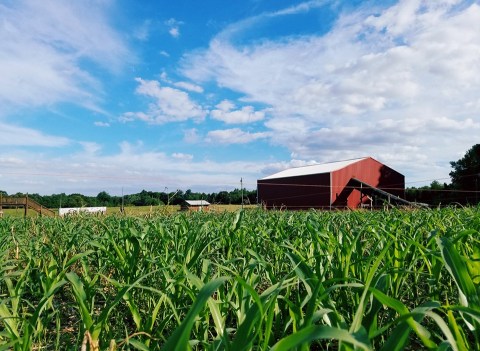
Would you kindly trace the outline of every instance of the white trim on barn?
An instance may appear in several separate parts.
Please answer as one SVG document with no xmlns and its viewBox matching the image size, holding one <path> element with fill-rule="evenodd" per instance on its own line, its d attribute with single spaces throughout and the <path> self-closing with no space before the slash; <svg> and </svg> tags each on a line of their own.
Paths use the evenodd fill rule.
<svg viewBox="0 0 480 351">
<path fill-rule="evenodd" d="M 363 158 L 359 158 L 348 160 L 318 164 L 311 165 L 292 168 L 284 170 L 268 176 L 259 180 L 264 180 L 281 178 L 299 176 L 317 174 L 326 173 L 330 173 L 334 171 L 338 170 L 355 163 L 368 158 L 367 156 Z"/>
</svg>

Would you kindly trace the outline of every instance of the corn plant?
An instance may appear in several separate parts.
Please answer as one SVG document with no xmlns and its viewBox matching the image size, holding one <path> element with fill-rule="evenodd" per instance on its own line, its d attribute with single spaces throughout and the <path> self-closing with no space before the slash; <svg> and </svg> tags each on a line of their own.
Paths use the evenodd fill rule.
<svg viewBox="0 0 480 351">
<path fill-rule="evenodd" d="M 103 217 L 77 216 L 66 218 L 42 218 L 24 219 L 8 217 L 0 219 L 0 350 L 63 349 L 101 350 L 331 350 L 399 350 L 422 349 L 460 350 L 480 349 L 480 208 L 443 208 L 445 209 L 331 212 L 241 211 L 234 213 L 152 213 L 145 217 L 116 215 Z"/>
</svg>

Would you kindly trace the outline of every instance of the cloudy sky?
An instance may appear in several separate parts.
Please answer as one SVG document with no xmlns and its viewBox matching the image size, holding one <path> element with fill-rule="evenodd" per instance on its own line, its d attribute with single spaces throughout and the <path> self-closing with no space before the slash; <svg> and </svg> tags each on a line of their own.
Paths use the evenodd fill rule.
<svg viewBox="0 0 480 351">
<path fill-rule="evenodd" d="M 407 186 L 425 185 L 434 180 L 449 182 L 450 162 L 460 159 L 472 145 L 480 142 L 480 1 L 448 0 L 361 1 L 317 0 L 250 0 L 236 1 L 214 0 L 139 1 L 129 0 L 4 0 L 0 2 L 0 190 L 46 194 L 65 192 L 94 195 L 104 190 L 112 194 L 131 193 L 144 189 L 158 191 L 178 189 L 208 192 L 240 188 L 240 177 L 248 189 L 255 189 L 257 179 L 287 167 L 370 156 L 405 174 Z"/>
</svg>

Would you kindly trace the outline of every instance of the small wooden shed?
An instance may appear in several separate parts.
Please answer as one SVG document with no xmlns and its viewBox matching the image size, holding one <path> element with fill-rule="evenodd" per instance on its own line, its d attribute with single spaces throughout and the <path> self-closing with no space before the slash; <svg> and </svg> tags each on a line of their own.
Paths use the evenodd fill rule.
<svg viewBox="0 0 480 351">
<path fill-rule="evenodd" d="M 210 203 L 204 200 L 185 200 L 184 204 L 181 206 L 181 210 L 188 211 L 208 211 Z"/>
</svg>

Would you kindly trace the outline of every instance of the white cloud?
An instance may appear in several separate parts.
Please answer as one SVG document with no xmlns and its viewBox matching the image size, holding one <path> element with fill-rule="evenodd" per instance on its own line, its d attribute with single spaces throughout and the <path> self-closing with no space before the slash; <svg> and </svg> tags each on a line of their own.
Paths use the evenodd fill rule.
<svg viewBox="0 0 480 351">
<path fill-rule="evenodd" d="M 111 155 L 102 155 L 97 152 L 99 146 L 92 143 L 80 143 L 81 150 L 73 154 L 59 155 L 53 158 L 41 154 L 35 155 L 18 152 L 13 153 L 0 150 L 0 161 L 2 165 L 0 176 L 2 180 L 1 189 L 10 193 L 23 192 L 47 194 L 60 193 L 82 193 L 88 195 L 95 195 L 104 190 L 115 195 L 134 193 L 146 189 L 154 191 L 162 191 L 167 187 L 171 189 L 191 189 L 195 191 L 217 191 L 238 188 L 240 176 L 244 181 L 244 186 L 250 189 L 255 189 L 257 176 L 262 168 L 260 163 L 245 161 L 217 162 L 209 160 L 194 161 L 190 154 L 176 153 L 168 155 L 164 152 L 146 151 L 142 143 L 132 144 L 124 141 L 120 146 L 120 151 Z M 35 173 L 35 184 L 25 182 L 32 179 L 32 173 Z"/>
<path fill-rule="evenodd" d="M 242 124 L 256 122 L 264 119 L 265 113 L 261 111 L 255 111 L 253 106 L 244 106 L 239 110 L 232 110 L 236 107 L 233 103 L 227 100 L 223 100 L 220 104 L 216 105 L 217 109 L 212 110 L 211 113 L 212 118 L 222 121 L 228 124 Z"/>
<path fill-rule="evenodd" d="M 291 15 L 310 11 L 312 9 L 325 6 L 329 2 L 325 0 L 311 0 L 298 4 L 299 5 L 294 5 L 270 14 L 268 14 L 269 17 L 273 17 L 287 15 Z"/>
<path fill-rule="evenodd" d="M 204 89 L 200 86 L 196 85 L 192 83 L 186 82 L 175 82 L 174 84 L 175 86 L 180 88 L 186 90 L 198 93 L 203 93 Z"/>
<path fill-rule="evenodd" d="M 95 121 L 94 124 L 95 126 L 102 127 L 108 127 L 111 125 L 107 122 L 99 121 Z"/>
<path fill-rule="evenodd" d="M 0 102 L 4 107 L 33 106 L 42 106 L 64 101 L 76 103 L 95 110 L 100 110 L 97 106 L 102 93 L 102 88 L 99 80 L 82 67 L 85 60 L 93 62 L 110 71 L 120 71 L 125 61 L 131 59 L 128 49 L 118 34 L 108 24 L 107 18 L 108 8 L 105 2 L 98 3 L 84 2 L 62 2 L 47 0 L 40 2 L 24 0 L 4 3 L 0 7 L 0 21 L 2 28 L 0 32 L 0 74 L 2 81 L 0 88 Z"/>
<path fill-rule="evenodd" d="M 7 156 L 2 156 L 4 157 L 0 157 L 0 162 L 4 167 L 9 166 L 20 166 L 25 164 L 25 163 L 21 158 L 17 157 Z"/>
<path fill-rule="evenodd" d="M 55 147 L 60 147 L 68 145 L 71 142 L 68 138 L 56 136 L 48 135 L 34 129 L 16 126 L 0 122 L 0 145 L 7 146 L 32 146 Z"/>
<path fill-rule="evenodd" d="M 203 93 L 204 89 L 200 86 L 196 84 L 190 82 L 182 81 L 173 81 L 173 80 L 169 78 L 168 74 L 164 71 L 162 71 L 162 72 L 159 76 L 161 81 L 164 83 L 177 87 L 183 90 L 190 91 L 190 92 Z"/>
<path fill-rule="evenodd" d="M 172 37 L 177 38 L 180 36 L 179 28 L 177 27 L 173 27 L 169 29 L 169 32 Z"/>
<path fill-rule="evenodd" d="M 93 142 L 80 142 L 81 147 L 82 146 L 83 150 L 86 154 L 93 155 L 91 156 L 98 154 L 96 153 L 102 149 L 102 148 L 100 144 Z"/>
<path fill-rule="evenodd" d="M 235 108 L 235 104 L 229 100 L 225 100 L 227 99 L 223 100 L 218 104 L 217 103 L 216 108 L 224 112 L 226 112 L 230 111 Z"/>
<path fill-rule="evenodd" d="M 321 162 L 367 155 L 382 157 L 388 149 L 388 159 L 392 164 L 401 166 L 406 173 L 419 167 L 411 163 L 419 160 L 433 169 L 437 163 L 442 164 L 444 174 L 448 174 L 450 161 L 478 141 L 480 105 L 478 94 L 480 87 L 480 6 L 477 2 L 445 1 L 431 2 L 404 0 L 388 8 L 360 9 L 343 13 L 329 32 L 323 35 L 295 36 L 285 37 L 278 41 L 246 42 L 240 47 L 235 46 L 231 38 L 255 30 L 255 26 L 274 16 L 290 15 L 309 10 L 321 2 L 261 15 L 232 25 L 212 40 L 207 50 L 186 55 L 183 62 L 183 72 L 189 79 L 199 82 L 215 81 L 218 85 L 244 95 L 244 100 L 262 103 L 271 108 L 266 126 L 271 129 L 270 137 L 272 142 L 287 147 L 297 158 L 314 159 Z M 404 163 L 402 152 L 408 153 L 410 164 Z"/>
<path fill-rule="evenodd" d="M 152 23 L 151 20 L 145 20 L 139 27 L 135 28 L 133 32 L 133 36 L 137 39 L 141 41 L 147 41 L 149 37 Z"/>
<path fill-rule="evenodd" d="M 145 80 L 138 78 L 135 80 L 140 84 L 135 91 L 139 94 L 153 99 L 154 103 L 151 103 L 147 112 L 127 112 L 119 119 L 124 122 L 129 122 L 137 119 L 152 124 L 162 124 L 170 122 L 175 122 L 184 121 L 189 119 L 202 120 L 206 117 L 206 111 L 199 105 L 191 100 L 188 94 L 183 91 L 169 87 L 162 87 L 159 82 L 154 80 Z"/>
<path fill-rule="evenodd" d="M 233 129 L 217 130 L 211 131 L 207 133 L 205 140 L 210 143 L 229 144 L 244 144 L 261 139 L 267 138 L 269 135 L 269 133 L 263 132 L 259 132 L 253 133 L 245 132 L 238 128 L 231 128 Z"/>
<path fill-rule="evenodd" d="M 193 159 L 193 155 L 189 154 L 181 153 L 173 153 L 172 156 L 175 159 L 187 161 L 191 161 Z"/>
<path fill-rule="evenodd" d="M 200 141 L 201 139 L 196 128 L 192 128 L 184 131 L 184 136 L 183 141 L 189 144 L 194 144 Z"/>
<path fill-rule="evenodd" d="M 294 158 L 289 161 L 284 161 L 267 163 L 263 168 L 261 172 L 262 172 L 263 175 L 270 175 L 281 171 L 286 169 L 305 166 L 310 165 L 317 164 L 317 162 L 312 160 L 310 161 L 301 160 L 295 159 Z"/>
<path fill-rule="evenodd" d="M 179 26 L 183 24 L 184 23 L 173 18 L 169 19 L 170 20 L 165 21 L 165 26 L 166 24 L 169 28 L 168 31 L 171 36 L 175 38 L 177 38 L 181 35 L 180 34 Z"/>
</svg>

